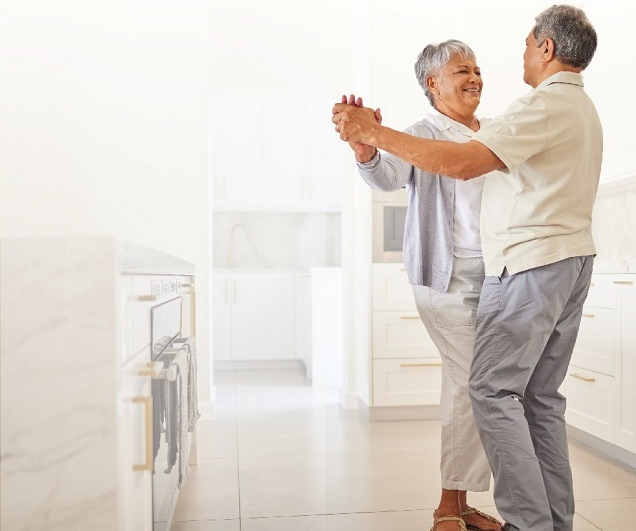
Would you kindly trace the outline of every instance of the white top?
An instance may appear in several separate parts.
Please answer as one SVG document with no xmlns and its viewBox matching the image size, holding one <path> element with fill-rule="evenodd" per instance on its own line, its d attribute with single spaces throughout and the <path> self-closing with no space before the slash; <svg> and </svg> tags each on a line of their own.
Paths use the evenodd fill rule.
<svg viewBox="0 0 636 531">
<path fill-rule="evenodd" d="M 526 95 L 511 104 L 504 114 L 494 119 L 475 134 L 474 139 L 484 144 L 502 160 L 509 173 L 499 173 L 488 177 L 484 189 L 484 207 L 481 218 L 482 244 L 486 275 L 499 276 L 505 267 L 512 274 L 577 256 L 588 256 L 596 253 L 591 231 L 591 217 L 600 175 L 602 152 L 602 128 L 594 105 L 583 89 L 582 75 L 571 72 L 560 72 L 550 77 Z"/>
<path fill-rule="evenodd" d="M 457 180 L 455 190 L 453 236 L 453 255 L 461 258 L 474 257 L 481 257 L 482 253 L 480 234 L 480 216 L 482 192 L 486 176 L 482 176 L 466 181 Z M 434 124 L 448 140 L 460 143 L 465 143 L 472 139 L 476 132 L 432 108 L 426 118 Z M 480 119 L 480 126 L 488 123 L 488 119 Z"/>
</svg>

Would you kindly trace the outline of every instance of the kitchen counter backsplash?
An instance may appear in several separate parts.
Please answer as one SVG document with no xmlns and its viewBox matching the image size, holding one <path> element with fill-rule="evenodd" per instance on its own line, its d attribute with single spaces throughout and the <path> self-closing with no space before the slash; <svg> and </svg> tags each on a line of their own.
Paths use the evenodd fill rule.
<svg viewBox="0 0 636 531">
<path fill-rule="evenodd" d="M 244 212 L 224 212 L 213 214 L 214 269 L 268 269 L 305 270 L 311 267 L 336 267 L 341 265 L 341 215 L 337 213 L 266 213 Z"/>
<path fill-rule="evenodd" d="M 597 252 L 595 263 L 595 272 L 602 273 L 636 273 L 636 178 L 627 179 L 622 186 L 600 186 L 596 201 L 593 214 L 592 230 Z"/>
</svg>

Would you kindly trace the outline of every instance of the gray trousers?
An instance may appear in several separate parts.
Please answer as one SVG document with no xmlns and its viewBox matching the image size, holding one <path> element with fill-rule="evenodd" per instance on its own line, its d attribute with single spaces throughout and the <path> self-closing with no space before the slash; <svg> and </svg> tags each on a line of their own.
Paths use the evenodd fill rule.
<svg viewBox="0 0 636 531">
<path fill-rule="evenodd" d="M 505 270 L 501 277 L 485 277 L 477 314 L 475 351 L 469 380 L 469 391 L 480 436 L 494 476 L 494 498 L 498 512 L 514 531 L 573 531 L 574 500 L 565 421 L 565 399 L 558 391 L 565 377 L 575 342 L 592 273 L 593 256 L 571 258 L 509 276 Z"/>
</svg>

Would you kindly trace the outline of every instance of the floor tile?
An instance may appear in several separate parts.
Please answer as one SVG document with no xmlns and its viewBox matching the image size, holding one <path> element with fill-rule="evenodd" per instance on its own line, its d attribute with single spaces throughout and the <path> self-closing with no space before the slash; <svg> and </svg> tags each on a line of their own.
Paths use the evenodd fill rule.
<svg viewBox="0 0 636 531">
<path fill-rule="evenodd" d="M 636 529 L 636 498 L 626 498 L 624 499 L 612 499 L 598 500 L 580 501 L 576 503 L 576 513 L 588 522 L 605 531 L 626 531 Z"/>
<path fill-rule="evenodd" d="M 421 531 L 430 528 L 429 515 L 424 511 L 408 511 L 404 512 L 382 512 L 351 514 L 319 515 L 292 517 L 252 519 L 242 519 L 241 531 L 354 531 L 358 530 L 369 531 L 385 531 L 389 530 L 410 531 Z"/>
<path fill-rule="evenodd" d="M 238 429 L 236 420 L 217 420 L 213 421 L 206 421 L 197 423 L 197 459 L 234 458 L 238 458 Z"/>
<path fill-rule="evenodd" d="M 402 421 L 369 421 L 361 411 L 341 410 L 338 393 L 331 389 L 317 389 L 305 384 L 303 372 L 298 370 L 278 371 L 229 371 L 215 379 L 218 404 L 216 419 L 198 424 L 198 461 L 180 494 L 172 531 L 426 531 L 432 524 L 432 510 L 438 503 L 441 491 L 439 466 L 441 425 L 438 420 Z M 573 442 L 570 449 L 577 500 L 573 531 L 631 531 L 636 518 L 636 472 L 577 442 Z M 498 518 L 491 491 L 468 494 L 468 503 Z"/>
<path fill-rule="evenodd" d="M 231 520 L 217 520 L 211 521 L 203 520 L 197 521 L 175 522 L 172 524 L 171 531 L 241 531 L 241 525 L 240 520 L 236 519 Z"/>
<path fill-rule="evenodd" d="M 239 519 L 239 492 L 237 459 L 214 459 L 212 460 L 199 460 L 196 465 L 192 465 L 190 473 L 183 487 L 180 492 L 177 505 L 173 519 L 175 521 L 187 521 Z"/>
</svg>

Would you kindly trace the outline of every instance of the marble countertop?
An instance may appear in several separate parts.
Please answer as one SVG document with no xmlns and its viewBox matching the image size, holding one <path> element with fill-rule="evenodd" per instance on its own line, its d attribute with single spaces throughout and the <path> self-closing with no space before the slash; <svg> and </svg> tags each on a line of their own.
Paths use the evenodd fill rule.
<svg viewBox="0 0 636 531">
<path fill-rule="evenodd" d="M 166 253 L 128 242 L 118 242 L 118 267 L 123 273 L 136 274 L 178 274 L 189 275 L 194 274 L 195 268 L 194 264 Z"/>
<path fill-rule="evenodd" d="M 627 260 L 617 261 L 609 260 L 595 260 L 593 272 L 597 274 L 601 273 L 604 274 L 613 274 L 636 273 L 636 259 L 629 259 Z"/>
</svg>

